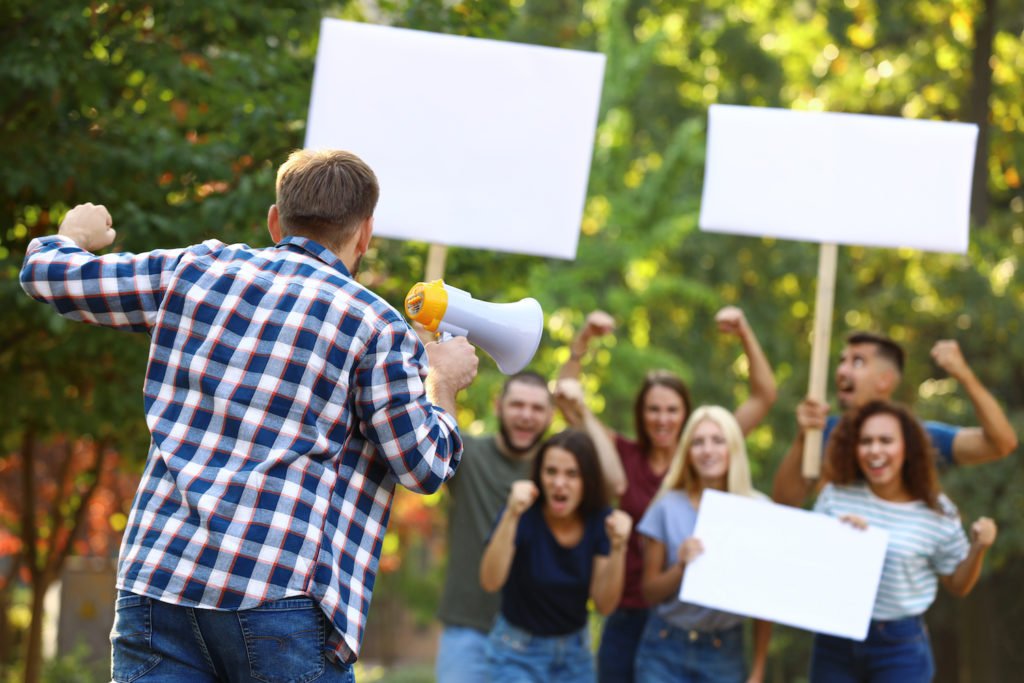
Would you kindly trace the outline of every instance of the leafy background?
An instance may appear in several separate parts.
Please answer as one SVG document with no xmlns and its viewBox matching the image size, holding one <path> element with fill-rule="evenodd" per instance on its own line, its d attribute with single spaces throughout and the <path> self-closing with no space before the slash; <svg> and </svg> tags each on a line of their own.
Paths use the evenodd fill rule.
<svg viewBox="0 0 1024 683">
<path fill-rule="evenodd" d="M 686 377 L 698 402 L 736 405 L 746 392 L 746 366 L 735 343 L 714 331 L 713 313 L 726 303 L 743 307 L 774 365 L 781 392 L 777 407 L 750 440 L 757 484 L 764 490 L 794 433 L 793 409 L 806 388 L 817 248 L 810 244 L 706 234 L 697 229 L 707 108 L 712 102 L 977 122 L 982 126 L 970 250 L 965 256 L 863 248 L 841 248 L 833 346 L 848 329 L 869 327 L 905 343 L 910 357 L 901 396 L 925 417 L 967 424 L 976 420 L 963 392 L 932 364 L 927 353 L 935 339 L 956 338 L 979 376 L 1006 407 L 1019 432 L 1024 425 L 1024 345 L 1019 343 L 1024 294 L 1017 272 L 1024 243 L 1024 7 L 1010 0 L 798 0 L 790 4 L 761 0 L 393 0 L 350 2 L 81 2 L 7 0 L 0 5 L 0 143 L 8 162 L 0 166 L 0 438 L 0 558 L 0 614 L 53 583 L 67 554 L 95 552 L 68 540 L 102 532 L 75 527 L 111 468 L 70 448 L 53 457 L 58 444 L 91 444 L 96 454 L 114 452 L 121 472 L 138 473 L 147 447 L 140 396 L 148 338 L 65 322 L 22 294 L 16 276 L 29 239 L 54 231 L 66 209 L 83 201 L 104 202 L 115 218 L 121 249 L 140 251 L 212 238 L 266 245 L 265 213 L 273 198 L 274 171 L 290 150 L 302 145 L 319 21 L 325 15 L 463 35 L 601 51 L 609 58 L 578 258 L 573 262 L 459 249 L 449 250 L 445 278 L 482 299 L 508 301 L 534 295 L 546 311 L 546 330 L 534 368 L 552 376 L 568 355 L 567 344 L 589 310 L 600 307 L 616 316 L 619 330 L 588 359 L 585 381 L 593 407 L 610 424 L 628 433 L 632 398 L 644 371 L 667 367 Z M 999 463 L 945 473 L 942 482 L 967 518 L 992 514 L 1002 527 L 979 588 L 965 601 L 940 600 L 929 614 L 941 681 L 1012 681 L 1024 663 L 1021 652 L 1024 484 L 1019 454 Z M 377 610 L 390 595 L 430 621 L 443 567 L 443 496 L 400 501 L 388 543 Z M 359 278 L 396 305 L 424 272 L 427 244 L 377 240 Z M 494 428 L 490 402 L 503 378 L 487 359 L 476 385 L 462 396 L 460 423 L 474 433 Z M 771 681 L 799 681 L 806 672 L 808 637 L 780 627 L 772 644 Z M 39 676 L 31 632 L 0 618 L 0 662 Z M 130 500 L 122 495 L 102 513 L 115 538 Z M 60 483 L 27 500 L 27 482 Z"/>
</svg>

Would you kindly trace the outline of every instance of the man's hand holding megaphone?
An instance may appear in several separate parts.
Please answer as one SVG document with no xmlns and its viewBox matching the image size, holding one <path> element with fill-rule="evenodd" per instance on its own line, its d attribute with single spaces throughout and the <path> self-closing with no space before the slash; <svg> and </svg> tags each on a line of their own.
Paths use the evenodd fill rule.
<svg viewBox="0 0 1024 683">
<path fill-rule="evenodd" d="M 456 412 L 456 396 L 459 391 L 469 386 L 476 376 L 479 362 L 475 349 L 464 337 L 454 338 L 443 344 L 436 342 L 429 343 L 425 346 L 428 358 L 429 368 L 425 386 L 428 399 L 454 416 Z"/>
</svg>

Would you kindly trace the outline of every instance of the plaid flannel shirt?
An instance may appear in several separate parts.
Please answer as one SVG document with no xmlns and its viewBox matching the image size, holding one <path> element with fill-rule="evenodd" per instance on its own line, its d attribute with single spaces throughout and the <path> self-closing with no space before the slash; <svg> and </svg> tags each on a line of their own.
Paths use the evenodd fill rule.
<svg viewBox="0 0 1024 683">
<path fill-rule="evenodd" d="M 330 641 L 340 659 L 352 662 L 358 654 L 396 482 L 418 492 L 434 492 L 453 474 L 461 456 L 462 443 L 453 417 L 425 399 L 426 358 L 422 344 L 395 309 L 354 281 L 336 255 L 313 241 L 289 236 L 273 248 L 258 249 L 211 240 L 186 249 L 92 255 L 65 238 L 54 236 L 32 241 L 21 272 L 22 287 L 70 319 L 150 333 L 152 338 L 144 388 L 144 406 L 152 441 L 140 487 L 133 504 L 121 548 L 117 584 L 120 589 L 178 605 L 228 610 L 244 609 L 287 596 L 306 595 L 317 601 L 335 629 Z"/>
</svg>

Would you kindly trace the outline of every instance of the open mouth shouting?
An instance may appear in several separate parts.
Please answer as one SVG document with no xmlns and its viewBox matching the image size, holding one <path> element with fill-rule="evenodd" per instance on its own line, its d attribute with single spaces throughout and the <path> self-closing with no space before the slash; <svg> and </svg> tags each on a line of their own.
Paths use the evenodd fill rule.
<svg viewBox="0 0 1024 683">
<path fill-rule="evenodd" d="M 837 378 L 836 384 L 837 390 L 837 397 L 841 404 L 845 406 L 850 405 L 850 404 L 855 394 L 856 385 L 852 379 L 843 377 L 845 378 Z"/>
<path fill-rule="evenodd" d="M 572 502 L 571 497 L 565 492 L 554 492 L 549 499 L 549 503 L 552 510 L 556 515 L 561 516 L 569 514 L 572 510 L 571 506 Z"/>
</svg>

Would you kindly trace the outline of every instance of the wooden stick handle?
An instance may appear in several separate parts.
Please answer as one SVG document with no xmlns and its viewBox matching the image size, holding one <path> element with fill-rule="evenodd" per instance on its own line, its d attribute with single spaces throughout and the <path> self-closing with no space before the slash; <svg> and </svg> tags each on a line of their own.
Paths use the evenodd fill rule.
<svg viewBox="0 0 1024 683">
<path fill-rule="evenodd" d="M 429 246 L 425 271 L 425 281 L 430 282 L 439 279 L 443 279 L 445 271 L 447 250 L 447 245 L 431 243 Z"/>
<path fill-rule="evenodd" d="M 835 289 L 837 250 L 837 244 L 824 242 L 820 246 L 814 323 L 808 393 L 809 397 L 823 403 L 826 398 L 828 367 Z M 804 478 L 815 479 L 820 477 L 822 449 L 822 434 L 820 430 L 810 430 L 805 435 L 802 469 Z"/>
</svg>

